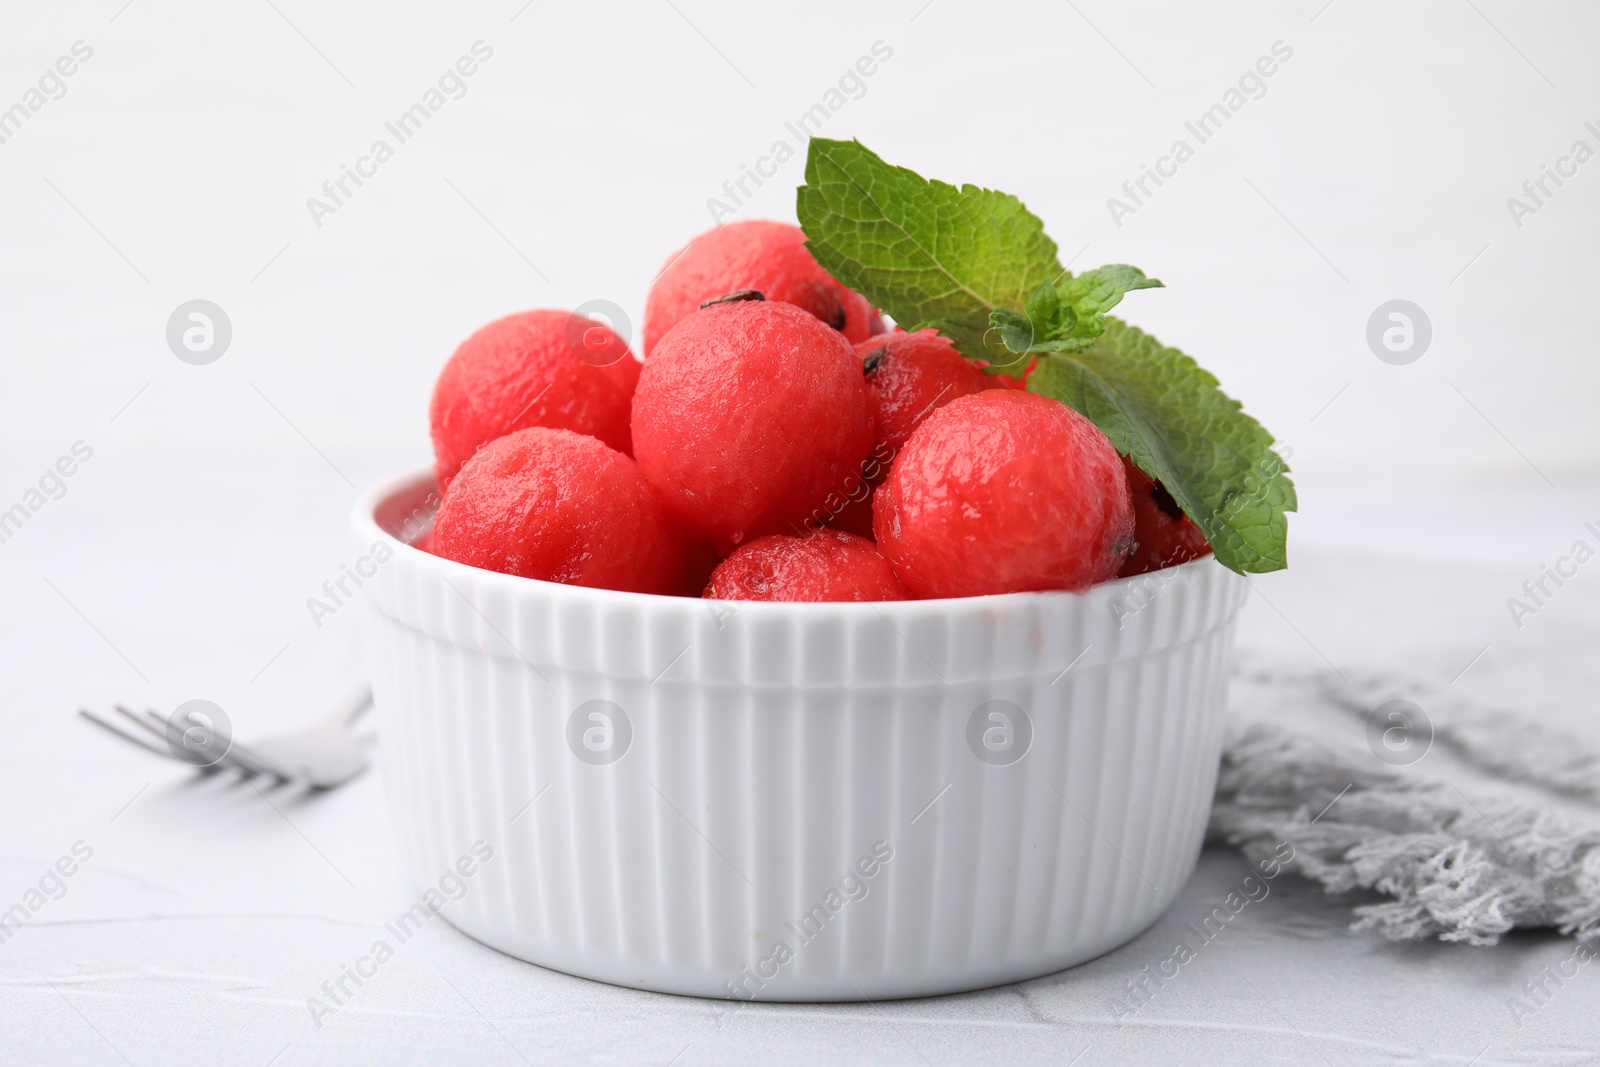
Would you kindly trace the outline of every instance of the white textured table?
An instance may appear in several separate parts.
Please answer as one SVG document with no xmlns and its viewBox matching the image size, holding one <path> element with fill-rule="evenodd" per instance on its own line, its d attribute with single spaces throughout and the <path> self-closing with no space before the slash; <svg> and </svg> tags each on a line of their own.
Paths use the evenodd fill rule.
<svg viewBox="0 0 1600 1067">
<path fill-rule="evenodd" d="M 1600 977 L 1586 968 L 1518 1026 L 1506 1000 L 1570 953 L 1570 943 L 1549 935 L 1517 935 L 1493 950 L 1437 944 L 1398 946 L 1346 930 L 1348 908 L 1305 883 L 1281 877 L 1134 1016 L 1118 1022 L 1112 1006 L 1238 883 L 1247 871 L 1236 852 L 1212 848 L 1169 915 L 1128 947 L 1070 971 L 1003 989 L 911 1003 L 750 1007 L 719 1023 L 716 1004 L 598 985 L 509 959 L 436 922 L 405 944 L 319 1029 L 306 1006 L 412 899 L 398 872 L 377 774 L 327 796 L 282 795 L 200 778 L 104 739 L 69 713 L 74 704 L 143 700 L 164 708 L 196 695 L 219 701 L 244 736 L 308 718 L 360 683 L 360 612 L 342 612 L 315 629 L 303 602 L 348 556 L 342 515 L 352 493 L 307 451 L 260 459 L 166 455 L 107 454 L 81 471 L 83 482 L 0 550 L 0 636 L 6 653 L 0 890 L 7 908 L 79 841 L 94 853 L 0 950 L 0 1062 L 259 1064 L 495 1062 L 818 1063 L 1081 1062 L 1585 1062 L 1596 1054 Z M 1585 650 L 1600 612 L 1600 585 L 1584 574 L 1520 633 L 1511 629 L 1502 600 L 1583 512 L 1580 495 L 1540 487 L 1408 501 L 1328 493 L 1309 505 L 1294 570 L 1261 582 L 1241 624 L 1241 654 L 1295 670 L 1404 668 L 1406 676 L 1447 682 L 1487 642 L 1491 647 L 1457 684 L 1554 715 L 1591 709 L 1596 666 Z M 1367 551 L 1357 500 L 1394 517 L 1383 557 Z M 1478 523 L 1442 554 L 1428 547 L 1472 511 L 1515 518 Z M 346 466 L 358 484 L 401 463 L 399 458 Z M 1527 558 L 1521 570 L 1492 563 Z"/>
</svg>

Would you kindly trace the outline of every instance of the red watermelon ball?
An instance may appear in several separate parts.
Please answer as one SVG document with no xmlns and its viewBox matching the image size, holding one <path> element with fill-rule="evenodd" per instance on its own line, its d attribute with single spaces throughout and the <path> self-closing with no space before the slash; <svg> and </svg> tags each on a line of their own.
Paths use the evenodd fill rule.
<svg viewBox="0 0 1600 1067">
<path fill-rule="evenodd" d="M 931 329 L 910 332 L 897 331 L 859 343 L 855 348 L 863 360 L 869 392 L 873 402 L 876 433 L 875 455 L 893 457 L 902 449 L 914 430 L 936 409 L 961 396 L 1008 385 L 998 376 L 985 375 L 980 362 L 963 357 L 948 338 Z"/>
<path fill-rule="evenodd" d="M 1119 572 L 1120 577 L 1133 576 L 1191 561 L 1211 552 L 1211 547 L 1197 525 L 1187 517 L 1165 487 L 1150 478 L 1127 457 L 1123 457 L 1134 508 L 1136 549 Z"/>
<path fill-rule="evenodd" d="M 643 336 L 647 357 L 672 327 L 707 301 L 738 290 L 756 290 L 769 301 L 784 302 L 804 309 L 855 343 L 883 330 L 881 319 L 866 298 L 844 286 L 823 269 L 805 246 L 805 233 L 795 225 L 765 220 L 732 222 L 701 234 L 671 258 L 653 283 L 647 299 Z"/>
<path fill-rule="evenodd" d="M 682 320 L 661 340 L 644 367 L 633 401 L 632 433 L 640 470 L 682 522 L 714 539 L 723 552 L 747 540 L 771 533 L 803 534 L 807 521 L 829 496 L 844 492 L 856 481 L 873 439 L 872 419 L 861 362 L 843 336 L 792 305 L 772 301 L 742 300 L 715 304 Z"/>
<path fill-rule="evenodd" d="M 1116 576 L 1133 547 L 1133 509 L 1121 457 L 1103 433 L 1081 414 L 1055 399 L 1001 387 L 961 397 L 934 412 L 915 430 L 874 499 L 874 526 L 878 548 L 907 587 L 923 599 L 1046 590 L 1081 590 Z"/>
<path fill-rule="evenodd" d="M 803 602 L 910 600 L 911 595 L 869 540 L 840 530 L 822 529 L 803 537 L 775 535 L 760 538 L 734 551 L 713 572 L 703 595 L 707 599 Z"/>
<path fill-rule="evenodd" d="M 438 485 L 443 491 L 470 457 L 486 443 L 519 429 L 538 426 L 570 430 L 595 437 L 623 454 L 633 454 L 629 426 L 631 398 L 641 369 L 623 339 L 601 322 L 560 310 L 534 310 L 506 316 L 481 328 L 459 346 L 439 375 L 430 403 L 430 420 Z"/>
<path fill-rule="evenodd" d="M 561 429 L 532 427 L 495 439 L 463 466 L 445 494 L 432 532 L 431 552 L 468 565 L 520 576 L 589 587 L 648 593 L 682 592 L 685 568 L 685 538 L 631 459 L 592 437 Z"/>
</svg>

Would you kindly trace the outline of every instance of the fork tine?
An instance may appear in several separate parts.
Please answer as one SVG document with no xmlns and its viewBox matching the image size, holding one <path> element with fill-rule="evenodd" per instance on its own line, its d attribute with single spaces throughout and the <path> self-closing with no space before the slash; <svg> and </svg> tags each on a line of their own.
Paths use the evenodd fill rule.
<svg viewBox="0 0 1600 1067">
<path fill-rule="evenodd" d="M 262 772 L 257 768 L 242 761 L 230 758 L 232 746 L 230 738 L 230 752 L 211 764 L 199 765 L 180 758 L 181 762 L 187 763 L 203 773 L 215 773 L 228 769 L 238 770 L 248 777 Z M 140 719 L 140 724 L 156 733 L 170 745 L 168 730 L 168 721 L 152 709 L 145 708 L 145 719 Z"/>
<path fill-rule="evenodd" d="M 182 759 L 172 750 L 169 737 L 165 727 L 165 721 L 147 708 L 146 713 L 149 718 L 142 717 L 124 705 L 113 703 L 113 708 L 134 723 L 155 735 L 161 742 L 160 748 L 171 758 L 190 765 L 205 774 L 216 773 L 224 768 L 219 764 L 197 766 Z"/>
<path fill-rule="evenodd" d="M 221 766 L 225 763 L 238 769 L 249 775 L 263 775 L 281 782 L 291 780 L 292 776 L 282 771 L 277 765 L 262 757 L 256 751 L 229 737 L 229 748 L 214 766 Z M 165 723 L 154 710 L 146 709 L 146 713 L 152 720 Z"/>
<path fill-rule="evenodd" d="M 128 743 L 158 755 L 171 759 L 176 759 L 173 754 L 146 741 L 142 738 L 125 732 L 107 721 L 101 719 L 85 708 L 79 706 L 78 713 L 89 721 Z"/>
<path fill-rule="evenodd" d="M 262 774 L 278 777 L 277 773 L 252 757 L 247 749 L 240 755 L 242 746 L 235 744 L 230 737 L 228 750 L 214 763 L 207 765 L 194 765 L 199 769 L 208 773 L 217 771 L 227 767 L 239 770 L 247 776 Z M 146 708 L 145 713 L 147 720 L 142 720 L 140 724 L 159 733 L 165 740 L 167 720 L 152 709 Z"/>
<path fill-rule="evenodd" d="M 165 730 L 153 724 L 145 718 L 137 714 L 122 704 L 112 704 L 113 709 L 143 729 L 149 731 L 165 742 L 167 737 Z"/>
</svg>

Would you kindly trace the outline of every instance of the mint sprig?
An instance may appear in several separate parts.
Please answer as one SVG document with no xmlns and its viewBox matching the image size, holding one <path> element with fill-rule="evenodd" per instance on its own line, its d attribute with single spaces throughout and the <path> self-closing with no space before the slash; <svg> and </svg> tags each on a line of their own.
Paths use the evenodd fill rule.
<svg viewBox="0 0 1600 1067">
<path fill-rule="evenodd" d="M 1241 573 L 1274 571 L 1286 567 L 1287 512 L 1297 509 L 1297 497 L 1283 460 L 1271 448 L 1273 436 L 1218 388 L 1217 380 L 1186 354 L 1115 318 L 1107 318 L 1105 334 L 1079 351 L 1043 356 L 1028 380 L 1029 390 L 1061 400 L 1089 417 L 1142 471 L 1160 483 L 1203 532 L 1220 562 Z"/>
<path fill-rule="evenodd" d="M 1161 483 L 1210 541 L 1218 561 L 1240 573 L 1276 571 L 1286 566 L 1287 513 L 1297 507 L 1294 487 L 1267 431 L 1241 409 L 1193 359 L 1107 314 L 1128 292 L 1162 285 L 1130 265 L 1109 265 L 1074 276 L 1058 264 L 1056 244 L 1015 196 L 995 191 L 928 180 L 905 168 L 893 166 L 857 142 L 811 139 L 804 184 L 798 191 L 798 213 L 810 250 L 823 267 L 887 311 L 906 329 L 936 328 L 969 357 L 985 360 L 990 371 L 1017 369 L 1035 360 L 1029 390 L 1060 399 L 1086 415 L 1144 472 Z"/>
<path fill-rule="evenodd" d="M 1118 305 L 1126 291 L 1163 286 L 1159 280 L 1147 278 L 1138 268 L 1125 265 L 1108 265 L 1075 277 L 1062 271 L 1060 281 L 1042 283 L 1029 298 L 1025 312 L 1000 309 L 990 312 L 990 324 L 1007 353 L 1020 357 L 1042 352 L 1066 352 L 1085 347 L 1106 331 L 1106 311 Z M 982 356 L 994 361 L 992 353 L 986 351 Z M 1005 359 L 1005 363 L 1024 362 L 1019 359 Z"/>
<path fill-rule="evenodd" d="M 812 138 L 809 148 L 805 184 L 799 191 L 799 215 L 814 257 L 841 281 L 873 299 L 907 329 L 935 326 L 969 356 L 984 357 L 999 347 L 989 335 L 992 312 L 1024 308 L 1036 287 L 1060 274 L 1055 243 L 1016 197 L 970 185 L 959 188 L 886 163 L 859 143 Z M 893 294 L 893 307 L 875 294 Z"/>
</svg>

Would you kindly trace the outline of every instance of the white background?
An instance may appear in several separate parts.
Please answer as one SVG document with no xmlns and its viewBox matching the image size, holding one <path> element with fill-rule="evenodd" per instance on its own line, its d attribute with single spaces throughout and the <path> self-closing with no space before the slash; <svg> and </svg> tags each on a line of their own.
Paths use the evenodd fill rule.
<svg viewBox="0 0 1600 1067">
<path fill-rule="evenodd" d="M 1504 201 L 1572 144 L 1599 115 L 1591 61 L 1600 15 L 1578 4 L 1353 3 L 1118 6 L 929 4 L 672 5 L 483 4 L 198 4 L 137 0 L 115 19 L 116 3 L 13 6 L 0 36 L 5 105 L 79 38 L 96 50 L 68 87 L 0 149 L 0 224 L 6 236 L 0 334 L 8 386 L 0 400 L 0 436 L 44 463 L 78 436 L 119 448 L 152 443 L 274 447 L 298 442 L 249 383 L 273 399 L 334 461 L 374 448 L 424 455 L 426 397 L 434 373 L 457 341 L 487 319 L 516 309 L 609 299 L 638 315 L 653 272 L 710 219 L 705 201 L 758 157 L 880 39 L 894 54 L 827 126 L 927 175 L 1001 188 L 1021 196 L 1078 266 L 1132 261 L 1170 286 L 1129 298 L 1125 314 L 1198 357 L 1293 449 L 1303 479 L 1334 470 L 1381 478 L 1533 474 L 1506 438 L 1551 477 L 1600 459 L 1600 422 L 1588 416 L 1600 374 L 1585 331 L 1600 194 L 1600 163 L 1585 168 L 1519 231 Z M 480 38 L 495 57 L 347 206 L 316 229 L 305 203 Z M 1280 39 L 1294 52 L 1251 102 L 1120 230 L 1104 203 Z M 168 312 L 195 296 L 217 301 L 234 321 L 233 351 L 208 370 L 179 365 L 160 341 Z M 1369 312 L 1395 296 L 1417 301 L 1434 320 L 1434 347 L 1417 365 L 1393 369 L 1374 360 L 1362 337 Z M 739 216 L 791 219 L 804 154 L 786 164 Z M 104 421 L 147 381 L 151 391 L 110 430 Z M 1351 388 L 1313 424 L 1308 420 L 1348 382 Z"/>
<path fill-rule="evenodd" d="M 0 908 L 77 837 L 94 839 L 101 861 L 43 925 L 0 950 L 9 1032 L 44 1021 L 19 1058 L 116 1059 L 85 1022 L 136 1061 L 328 1061 L 385 1043 L 390 1054 L 513 1056 L 431 973 L 451 973 L 524 1049 L 667 1060 L 688 1040 L 686 1059 L 803 1058 L 814 1040 L 869 1059 L 958 1059 L 998 1048 L 1065 1062 L 1091 1037 L 1109 1061 L 1154 1049 L 1353 1063 L 1408 1051 L 1466 1062 L 1483 1047 L 1576 1058 L 1596 1001 L 1574 992 L 1522 1030 L 1506 1023 L 1503 997 L 1567 949 L 1536 940 L 1473 955 L 1447 946 L 1400 951 L 1342 932 L 1342 911 L 1308 890 L 1281 903 L 1283 925 L 1221 953 L 1172 1018 L 1156 1012 L 1137 1047 L 1086 1024 L 1154 946 L 1017 991 L 906 1008 L 891 1026 L 868 1014 L 753 1015 L 749 1030 L 711 1037 L 673 1001 L 604 992 L 504 960 L 443 930 L 359 1024 L 332 1037 L 307 1031 L 302 999 L 350 953 L 324 943 L 326 924 L 366 925 L 402 900 L 374 776 L 292 816 L 183 791 L 182 776 L 93 737 L 69 715 L 75 703 L 219 701 L 243 737 L 313 716 L 362 680 L 358 612 L 313 626 L 304 602 L 350 558 L 345 515 L 358 487 L 428 459 L 426 404 L 433 377 L 456 343 L 485 321 L 514 310 L 613 300 L 639 324 L 650 278 L 678 246 L 711 223 L 707 202 L 777 140 L 880 40 L 894 53 L 824 128 L 927 175 L 1020 195 L 1078 267 L 1130 261 L 1169 286 L 1129 296 L 1121 312 L 1197 358 L 1292 450 L 1303 511 L 1292 520 L 1291 571 L 1259 581 L 1240 638 L 1247 653 L 1352 673 L 1397 667 L 1436 686 L 1477 686 L 1526 710 L 1579 722 L 1592 715 L 1595 577 L 1587 572 L 1520 630 L 1503 602 L 1599 519 L 1594 304 L 1600 161 L 1593 161 L 1518 229 L 1505 202 L 1600 119 L 1593 54 L 1600 13 L 1579 3 L 1520 6 L 1497 0 L 1256 4 L 830 4 L 414 4 L 105 2 L 8 5 L 0 13 L 0 109 L 81 39 L 95 54 L 0 152 L 0 510 L 80 439 L 95 456 L 0 552 L 3 796 Z M 350 202 L 317 228 L 305 204 L 481 38 L 495 56 Z M 1105 205 L 1278 41 L 1294 55 L 1147 205 L 1117 228 Z M 1380 363 L 1364 340 L 1370 312 L 1393 297 L 1414 300 L 1432 317 L 1433 347 L 1409 367 Z M 209 367 L 180 363 L 163 338 L 171 310 L 196 297 L 221 304 L 233 323 L 232 347 Z M 802 151 L 737 216 L 791 219 Z M 1229 853 L 1211 854 L 1177 912 L 1192 913 L 1235 877 Z M 1290 1024 L 1265 1017 L 1226 976 L 1264 968 Z M 625 1051 L 584 1028 L 600 1008 L 634 1028 Z M 305 846 L 309 837 L 362 885 L 349 895 Z M 1393 1014 L 1378 990 L 1395 988 L 1426 1009 Z"/>
</svg>

